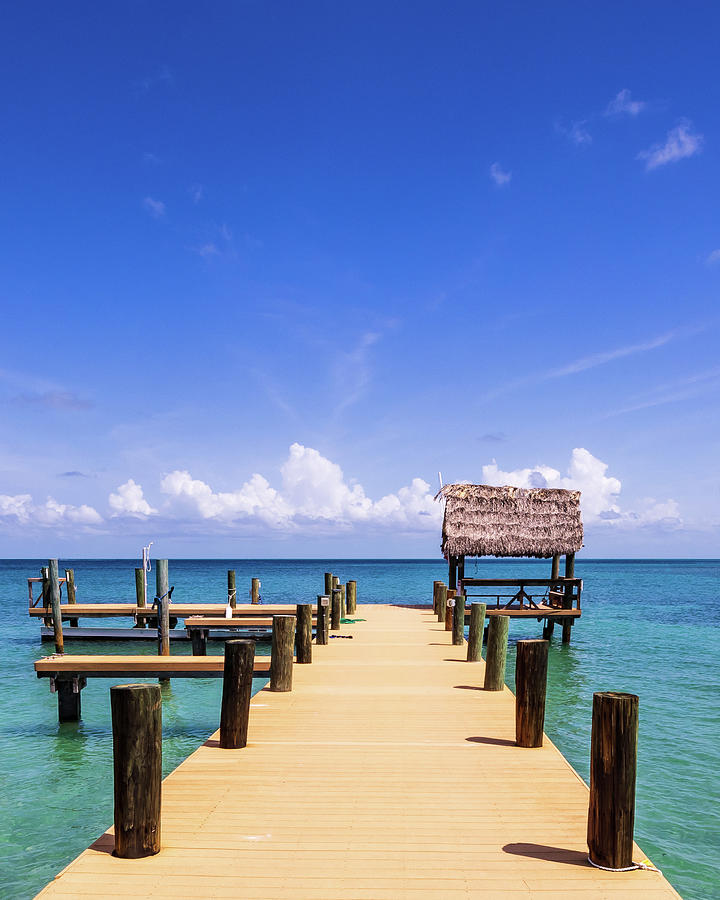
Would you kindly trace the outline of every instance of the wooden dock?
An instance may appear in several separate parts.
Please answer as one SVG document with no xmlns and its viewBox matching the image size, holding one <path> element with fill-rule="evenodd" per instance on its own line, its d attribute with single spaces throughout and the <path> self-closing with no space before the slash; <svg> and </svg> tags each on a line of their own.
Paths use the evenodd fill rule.
<svg viewBox="0 0 720 900">
<path fill-rule="evenodd" d="M 662 900 L 679 897 L 662 875 L 647 870 L 615 874 L 592 868 L 586 861 L 588 789 L 550 741 L 537 750 L 515 746 L 514 698 L 507 689 L 494 693 L 482 691 L 484 663 L 465 663 L 465 648 L 450 646 L 450 636 L 429 611 L 387 606 L 359 606 L 357 624 L 342 627 L 341 635 L 353 637 L 314 648 L 313 665 L 295 666 L 292 693 L 259 692 L 252 701 L 248 746 L 241 750 L 220 750 L 216 733 L 163 782 L 162 851 L 156 856 L 134 860 L 113 858 L 113 832 L 107 831 L 41 892 L 40 897 L 227 898 L 346 900 L 412 900 L 470 898 L 511 900 L 560 897 Z M 634 860 L 645 857 L 636 847 Z"/>
</svg>

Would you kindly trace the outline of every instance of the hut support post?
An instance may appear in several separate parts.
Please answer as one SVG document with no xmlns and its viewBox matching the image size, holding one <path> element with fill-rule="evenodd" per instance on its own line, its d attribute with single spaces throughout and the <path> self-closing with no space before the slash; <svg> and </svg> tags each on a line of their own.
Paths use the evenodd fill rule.
<svg viewBox="0 0 720 900">
<path fill-rule="evenodd" d="M 460 585 L 459 593 L 465 593 L 464 587 L 462 585 L 462 580 L 464 579 L 465 567 L 465 557 L 466 556 L 462 555 L 457 558 L 457 573 L 458 585 Z"/>
<path fill-rule="evenodd" d="M 574 578 L 575 553 L 566 554 L 565 563 L 565 578 Z M 571 638 L 572 618 L 565 618 L 563 622 L 562 633 L 562 644 L 569 644 Z M 568 610 L 572 608 L 572 586 L 566 583 L 564 587 L 563 609 Z"/>
<path fill-rule="evenodd" d="M 448 588 L 454 590 L 457 588 L 457 557 L 451 555 L 448 559 L 449 572 L 448 575 Z"/>
</svg>

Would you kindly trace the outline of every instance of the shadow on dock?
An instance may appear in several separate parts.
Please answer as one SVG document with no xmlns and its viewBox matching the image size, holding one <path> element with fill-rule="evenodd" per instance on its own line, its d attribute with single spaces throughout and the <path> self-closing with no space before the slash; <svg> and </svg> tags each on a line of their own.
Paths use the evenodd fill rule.
<svg viewBox="0 0 720 900">
<path fill-rule="evenodd" d="M 589 868 L 587 853 L 570 849 L 531 843 L 510 843 L 503 846 L 503 851 L 510 854 L 523 857 L 562 863 Z"/>
</svg>

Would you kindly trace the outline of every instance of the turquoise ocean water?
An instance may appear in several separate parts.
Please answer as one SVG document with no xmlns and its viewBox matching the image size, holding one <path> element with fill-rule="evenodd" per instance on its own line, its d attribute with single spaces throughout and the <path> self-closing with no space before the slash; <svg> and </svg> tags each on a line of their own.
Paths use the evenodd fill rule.
<svg viewBox="0 0 720 900">
<path fill-rule="evenodd" d="M 583 616 L 568 647 L 555 638 L 550 653 L 546 731 L 583 778 L 588 779 L 592 692 L 609 689 L 635 692 L 641 697 L 636 839 L 686 899 L 720 897 L 720 719 L 720 560 L 578 560 L 575 572 L 584 579 Z M 46 679 L 35 678 L 32 661 L 52 652 L 52 644 L 40 645 L 38 622 L 28 618 L 26 577 L 39 574 L 40 560 L 0 561 L 0 597 L 4 614 L 1 638 L 4 675 L 0 699 L 0 896 L 6 900 L 31 897 L 108 826 L 112 819 L 112 760 L 108 680 L 92 679 L 82 694 L 83 720 L 78 724 L 58 725 L 56 702 Z M 407 603 L 430 601 L 433 579 L 447 579 L 443 560 L 171 560 L 170 583 L 175 585 L 174 601 L 225 601 L 226 569 L 236 568 L 239 595 L 252 576 L 261 577 L 265 602 L 309 602 L 321 588 L 324 570 L 358 582 L 359 601 Z M 163 692 L 163 771 L 170 772 L 218 727 L 221 680 L 176 680 Z M 134 560 L 60 560 L 60 567 L 75 568 L 79 602 L 134 600 Z M 467 566 L 466 575 L 482 577 L 547 576 L 549 561 L 484 561 Z M 514 642 L 522 637 L 540 637 L 540 623 L 512 621 L 507 683 L 514 685 Z M 130 652 L 128 644 L 66 643 L 67 653 Z M 127 620 L 86 621 L 88 625 L 128 625 Z M 189 652 L 188 646 L 173 645 L 173 652 Z M 155 653 L 154 643 L 141 652 Z"/>
</svg>

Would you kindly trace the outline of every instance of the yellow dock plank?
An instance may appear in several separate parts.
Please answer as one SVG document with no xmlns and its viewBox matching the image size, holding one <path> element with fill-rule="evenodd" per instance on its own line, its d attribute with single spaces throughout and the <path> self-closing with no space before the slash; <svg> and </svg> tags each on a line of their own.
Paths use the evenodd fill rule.
<svg viewBox="0 0 720 900">
<path fill-rule="evenodd" d="M 558 897 L 666 900 L 679 896 L 661 875 L 645 871 L 610 875 L 586 864 L 587 788 L 551 742 L 532 751 L 514 746 L 514 698 L 508 690 L 491 694 L 481 690 L 485 664 L 464 662 L 464 648 L 450 647 L 450 637 L 429 612 L 385 606 L 362 606 L 356 616 L 364 620 L 341 631 L 352 638 L 313 648 L 314 664 L 295 667 L 293 693 L 260 692 L 253 700 L 248 748 L 236 751 L 218 749 L 217 733 L 163 782 L 162 852 L 140 861 L 114 859 L 111 829 L 64 870 L 38 897 L 257 898 L 384 900 L 553 898 Z"/>
</svg>

